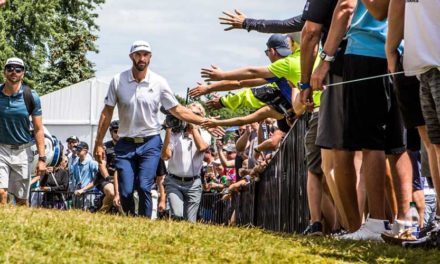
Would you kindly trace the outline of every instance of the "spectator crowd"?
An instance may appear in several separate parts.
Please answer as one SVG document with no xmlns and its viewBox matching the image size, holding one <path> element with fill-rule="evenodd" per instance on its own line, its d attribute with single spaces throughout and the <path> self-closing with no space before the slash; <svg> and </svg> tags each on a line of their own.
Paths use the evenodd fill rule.
<svg viewBox="0 0 440 264">
<path fill-rule="evenodd" d="M 302 14 L 286 20 L 249 19 L 239 10 L 224 13 L 219 22 L 227 26 L 226 31 L 236 29 L 269 33 L 264 52 L 268 60 L 267 65 L 243 67 L 226 71 L 214 66 L 201 69 L 201 76 L 207 83 L 199 83 L 188 92 L 189 97 L 194 98 L 213 93 L 206 105 L 214 109 L 226 108 L 232 111 L 245 107 L 252 110 L 248 115 L 227 119 L 207 118 L 205 108 L 196 101 L 184 106 L 178 103 L 164 78 L 148 69 L 153 48 L 145 41 L 135 41 L 130 49 L 131 69 L 116 75 L 111 82 L 102 113 L 93 150 L 75 135 L 66 140 L 67 147 L 54 166 L 38 167 L 42 172 L 32 179 L 33 189 L 44 193 L 41 201 L 30 203 L 64 210 L 75 196 L 82 197 L 81 207 L 123 214 L 154 217 L 154 212 L 167 213 L 173 218 L 194 222 L 204 216 L 199 213 L 201 196 L 214 193 L 226 200 L 258 181 L 297 119 L 307 119 L 308 125 L 304 137 L 307 168 L 307 196 L 311 223 L 304 231 L 305 235 L 335 234 L 340 239 L 381 241 L 384 236 L 402 239 L 416 239 L 440 224 L 440 208 L 436 193 L 440 191 L 440 99 L 440 16 L 440 1 L 370 0 L 307 0 Z M 5 65 L 6 86 L 14 81 L 8 74 L 20 74 L 25 69 L 23 61 L 12 58 Z M 115 106 L 119 109 L 120 121 L 111 121 Z M 159 107 L 167 116 L 163 124 L 158 122 Z M 108 128 L 111 141 L 102 142 Z M 163 143 L 159 133 L 163 128 L 165 132 Z M 34 118 L 42 113 L 29 113 Z M 13 146 L 19 143 L 1 142 Z M 226 95 L 216 94 L 227 91 Z"/>
</svg>

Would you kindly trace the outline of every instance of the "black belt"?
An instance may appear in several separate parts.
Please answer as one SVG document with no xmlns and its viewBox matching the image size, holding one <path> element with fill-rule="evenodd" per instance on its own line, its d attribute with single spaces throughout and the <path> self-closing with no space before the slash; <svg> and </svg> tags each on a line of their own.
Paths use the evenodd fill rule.
<svg viewBox="0 0 440 264">
<path fill-rule="evenodd" d="M 176 179 L 183 182 L 187 182 L 194 181 L 199 178 L 201 177 L 197 175 L 198 176 L 188 177 L 180 177 L 173 174 L 168 174 L 175 179 Z"/>
<path fill-rule="evenodd" d="M 0 145 L 4 146 L 12 150 L 21 150 L 29 147 L 33 145 L 33 143 L 31 142 L 23 144 L 19 145 L 15 145 L 5 144 L 0 143 Z"/>
<path fill-rule="evenodd" d="M 121 139 L 126 142 L 139 144 L 147 142 L 152 136 L 148 136 L 150 137 L 122 137 Z"/>
</svg>

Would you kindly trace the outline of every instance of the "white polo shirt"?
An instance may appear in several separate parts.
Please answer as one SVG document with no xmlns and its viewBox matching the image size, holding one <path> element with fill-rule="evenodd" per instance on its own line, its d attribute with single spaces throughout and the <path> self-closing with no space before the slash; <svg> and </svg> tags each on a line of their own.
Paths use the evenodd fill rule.
<svg viewBox="0 0 440 264">
<path fill-rule="evenodd" d="M 201 171 L 203 164 L 204 152 L 198 151 L 195 143 L 192 137 L 185 137 L 183 132 L 177 133 L 172 133 L 170 139 L 170 146 L 172 151 L 172 155 L 168 162 L 168 172 L 177 176 L 184 177 L 191 177 L 199 175 Z M 202 138 L 205 143 L 209 145 L 211 137 L 206 131 L 200 130 Z"/>
<path fill-rule="evenodd" d="M 134 78 L 131 69 L 115 76 L 111 81 L 107 95 L 105 99 L 105 104 L 113 107 L 117 105 L 118 109 L 120 122 L 118 131 L 119 137 L 143 137 L 160 134 L 161 124 L 159 120 L 160 104 L 167 110 L 178 105 L 178 102 L 172 92 L 166 80 L 161 76 L 148 69 L 145 79 L 138 83 Z"/>
</svg>

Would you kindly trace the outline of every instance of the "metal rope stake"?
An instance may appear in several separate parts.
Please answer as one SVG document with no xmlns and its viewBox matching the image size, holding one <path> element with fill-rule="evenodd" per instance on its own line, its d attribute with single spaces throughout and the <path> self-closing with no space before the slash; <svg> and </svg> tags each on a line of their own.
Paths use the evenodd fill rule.
<svg viewBox="0 0 440 264">
<path fill-rule="evenodd" d="M 342 84 L 358 82 L 368 80 L 385 77 L 397 75 L 403 74 L 405 72 L 403 71 L 399 72 L 391 73 L 380 75 L 368 77 L 352 80 L 336 83 L 331 84 L 327 85 L 323 85 L 323 89 L 325 89 L 332 86 L 342 85 Z"/>
</svg>

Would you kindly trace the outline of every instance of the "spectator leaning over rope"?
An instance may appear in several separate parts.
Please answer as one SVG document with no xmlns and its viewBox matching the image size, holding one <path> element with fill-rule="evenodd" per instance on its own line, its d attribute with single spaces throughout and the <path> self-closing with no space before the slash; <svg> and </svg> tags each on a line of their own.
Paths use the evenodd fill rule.
<svg viewBox="0 0 440 264">
<path fill-rule="evenodd" d="M 98 162 L 102 160 L 105 153 L 103 143 L 103 139 L 112 117 L 115 106 L 118 105 L 120 124 L 118 132 L 120 139 L 115 147 L 116 159 L 116 166 L 118 174 L 120 200 L 124 213 L 133 214 L 135 210 L 133 196 L 134 188 L 138 191 L 140 200 L 139 205 L 139 215 L 151 218 L 152 208 L 151 188 L 154 182 L 155 174 L 159 161 L 162 142 L 159 134 L 162 126 L 159 120 L 159 109 L 161 105 L 176 117 L 193 124 L 201 124 L 205 119 L 193 113 L 188 109 L 180 105 L 173 94 L 165 78 L 153 72 L 149 68 L 152 52 L 150 44 L 145 41 L 136 41 L 132 44 L 129 54 L 132 64 L 132 68 L 115 76 L 111 81 L 100 118 L 96 140 L 94 154 Z M 212 133 L 224 134 L 220 129 Z"/>
<path fill-rule="evenodd" d="M 37 176 L 42 175 L 46 170 L 46 163 L 44 139 L 44 133 L 42 121 L 42 113 L 40 99 L 37 93 L 22 83 L 25 72 L 25 65 L 22 59 L 16 58 L 11 58 L 6 61 L 3 73 L 6 80 L 4 84 L 0 85 L 0 203 L 5 204 L 8 191 L 15 196 L 17 205 L 26 205 L 29 193 L 33 155 L 31 148 L 33 144 L 30 130 L 31 122 L 28 116 L 31 116 L 37 150 L 39 156 L 36 170 Z"/>
<path fill-rule="evenodd" d="M 62 155 L 52 172 L 48 172 L 43 175 L 40 180 L 40 189 L 45 192 L 43 196 L 43 207 L 52 208 L 65 209 L 67 205 L 66 204 L 66 196 L 61 193 L 51 193 L 54 192 L 62 192 L 67 191 L 69 182 L 69 176 L 66 170 L 68 162 L 68 158 L 64 155 Z"/>
<path fill-rule="evenodd" d="M 199 126 L 192 124 L 188 124 L 183 131 L 174 131 L 170 128 L 166 128 L 166 133 L 161 154 L 162 159 L 168 162 L 168 169 L 169 173 L 165 180 L 166 191 L 168 199 L 170 203 L 171 215 L 177 219 L 184 219 L 194 223 L 197 219 L 197 214 L 201 199 L 202 191 L 202 184 L 200 175 L 203 164 L 204 153 L 209 147 L 209 140 L 203 140 Z M 205 111 L 199 103 L 191 103 L 188 107 L 194 114 L 203 117 L 205 116 Z"/>
</svg>

